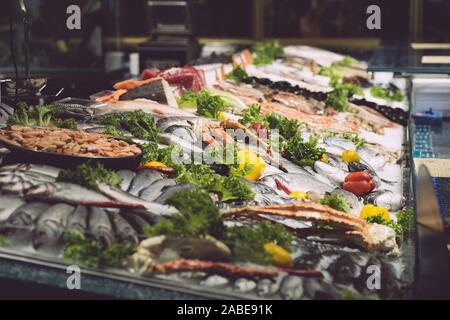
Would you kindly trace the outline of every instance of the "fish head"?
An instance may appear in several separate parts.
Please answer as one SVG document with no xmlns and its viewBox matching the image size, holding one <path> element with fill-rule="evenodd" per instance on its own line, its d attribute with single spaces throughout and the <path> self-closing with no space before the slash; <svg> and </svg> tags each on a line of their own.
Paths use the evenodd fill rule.
<svg viewBox="0 0 450 320">
<path fill-rule="evenodd" d="M 58 229 L 59 231 L 59 226 L 57 222 L 49 220 L 50 221 L 46 221 L 45 225 L 42 226 L 37 228 L 33 231 L 32 238 L 32 244 L 34 249 L 38 249 L 47 244 L 54 241 L 54 240 L 59 238 Z"/>
<path fill-rule="evenodd" d="M 51 183 L 43 183 L 41 184 L 32 186 L 29 188 L 25 190 L 24 194 L 25 198 L 37 198 L 49 196 L 57 191 L 57 187 L 55 184 Z"/>
</svg>

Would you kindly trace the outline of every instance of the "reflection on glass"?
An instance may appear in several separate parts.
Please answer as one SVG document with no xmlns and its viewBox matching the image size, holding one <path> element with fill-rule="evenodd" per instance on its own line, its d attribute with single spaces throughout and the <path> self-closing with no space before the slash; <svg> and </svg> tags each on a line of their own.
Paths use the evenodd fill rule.
<svg viewBox="0 0 450 320">
<path fill-rule="evenodd" d="M 409 19 L 409 0 L 380 0 L 376 1 L 362 0 L 265 0 L 265 32 L 267 37 L 381 37 L 403 37 L 408 35 Z M 373 4 L 379 5 L 382 13 L 382 29 L 373 31 L 366 28 L 366 20 L 368 16 L 366 12 L 367 7 Z"/>
</svg>

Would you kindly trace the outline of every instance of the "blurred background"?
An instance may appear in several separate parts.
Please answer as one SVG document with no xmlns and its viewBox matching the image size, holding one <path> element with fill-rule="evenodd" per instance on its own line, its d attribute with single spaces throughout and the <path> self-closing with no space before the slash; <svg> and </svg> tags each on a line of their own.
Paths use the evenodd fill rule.
<svg viewBox="0 0 450 320">
<path fill-rule="evenodd" d="M 140 53 L 140 69 L 151 66 L 166 67 L 179 63 L 200 63 L 207 60 L 198 59 L 227 53 L 241 47 L 248 47 L 255 41 L 277 38 L 285 44 L 304 44 L 313 45 L 348 54 L 367 60 L 374 49 L 383 41 L 426 41 L 444 42 L 448 40 L 450 27 L 450 0 L 251 0 L 187 0 L 189 21 L 179 11 L 156 9 L 152 6 L 165 1 L 126 0 L 25 0 L 30 31 L 30 68 L 32 76 L 44 76 L 57 81 L 49 81 L 49 86 L 64 86 L 66 94 L 81 96 L 106 88 L 110 82 L 125 76 L 130 72 L 130 53 Z M 12 46 L 19 71 L 24 70 L 24 32 L 23 15 L 20 10 L 19 1 L 1 0 L 0 5 L 0 77 L 10 77 L 14 72 L 11 48 Z M 146 64 L 141 52 L 148 50 L 148 45 L 155 40 L 155 25 L 189 23 L 189 39 L 195 39 L 195 48 L 181 60 L 174 58 L 156 65 L 149 59 Z M 381 7 L 382 21 L 382 30 L 368 30 L 366 26 L 366 9 L 372 3 Z M 81 30 L 69 30 L 66 26 L 66 8 L 74 3 L 81 8 Z M 162 48 L 160 54 L 170 56 L 170 50 Z"/>
</svg>

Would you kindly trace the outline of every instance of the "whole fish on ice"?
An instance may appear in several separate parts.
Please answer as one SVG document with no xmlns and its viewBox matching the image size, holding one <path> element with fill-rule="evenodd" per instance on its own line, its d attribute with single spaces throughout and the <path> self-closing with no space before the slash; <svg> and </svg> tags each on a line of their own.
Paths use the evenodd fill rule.
<svg viewBox="0 0 450 320">
<path fill-rule="evenodd" d="M 53 205 L 43 212 L 37 221 L 36 226 L 32 233 L 32 243 L 34 248 L 37 249 L 44 245 L 56 242 L 58 240 L 59 240 L 65 229 L 67 225 L 69 218 L 73 211 L 74 207 L 67 204 L 61 203 Z"/>
</svg>

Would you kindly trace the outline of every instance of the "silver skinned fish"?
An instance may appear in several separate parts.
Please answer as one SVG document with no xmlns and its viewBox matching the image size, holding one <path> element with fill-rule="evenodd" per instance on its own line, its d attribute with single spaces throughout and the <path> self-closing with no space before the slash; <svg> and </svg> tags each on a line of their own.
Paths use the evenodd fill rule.
<svg viewBox="0 0 450 320">
<path fill-rule="evenodd" d="M 167 187 L 171 187 L 176 185 L 176 181 L 173 179 L 162 179 L 155 182 L 141 191 L 139 195 L 139 198 L 149 201 L 153 201 L 162 194 L 163 190 Z"/>
<path fill-rule="evenodd" d="M 140 170 L 136 175 L 131 183 L 131 184 L 128 190 L 128 193 L 134 196 L 138 196 L 141 191 L 148 186 L 156 181 L 160 179 L 163 179 L 163 175 L 159 172 L 154 170 Z"/>
<path fill-rule="evenodd" d="M 42 213 L 37 221 L 36 226 L 32 233 L 32 243 L 34 248 L 37 249 L 44 245 L 56 242 L 60 238 L 64 231 L 67 225 L 69 218 L 72 213 L 74 208 L 71 206 L 63 203 L 59 203 L 50 207 Z"/>
<path fill-rule="evenodd" d="M 87 231 L 87 221 L 88 211 L 87 207 L 82 205 L 78 205 L 69 219 L 67 227 L 67 231 L 77 231 L 83 234 Z"/>
<path fill-rule="evenodd" d="M 136 173 L 130 170 L 119 170 L 118 173 L 121 177 L 123 179 L 120 185 L 120 187 L 123 191 L 127 191 L 130 186 L 132 181 L 136 175 Z"/>
<path fill-rule="evenodd" d="M 0 222 L 7 220 L 14 211 L 18 208 L 25 204 L 25 201 L 20 197 L 15 196 L 11 195 L 0 195 Z"/>
<path fill-rule="evenodd" d="M 40 216 L 49 206 L 49 204 L 42 202 L 32 202 L 23 205 L 16 210 L 12 214 L 5 223 L 8 227 L 8 232 L 14 232 L 21 228 L 32 227 L 37 220 Z"/>
<path fill-rule="evenodd" d="M 153 214 L 157 216 L 170 216 L 178 212 L 174 207 L 164 205 L 154 202 L 144 200 L 133 196 L 123 191 L 118 188 L 111 186 L 101 182 L 98 182 L 97 184 L 100 190 L 106 195 L 112 199 L 119 203 L 126 203 L 135 207 L 144 209 L 148 212 Z"/>
<path fill-rule="evenodd" d="M 128 203 L 115 200 L 112 200 L 104 195 L 76 184 L 60 182 L 54 183 L 45 183 L 27 188 L 24 193 L 26 199 L 40 199 L 52 202 L 62 202 L 74 205 L 81 205 L 105 207 L 118 208 L 128 208 L 132 209 L 145 208 L 144 204 L 134 203 Z"/>
<path fill-rule="evenodd" d="M 114 225 L 114 229 L 117 237 L 118 238 L 122 241 L 125 241 L 136 244 L 139 242 L 139 238 L 138 234 L 134 228 L 128 222 L 128 221 L 119 214 L 110 214 L 110 217 Z"/>
<path fill-rule="evenodd" d="M 114 241 L 114 234 L 112 225 L 107 213 L 103 208 L 95 207 L 90 207 L 89 224 L 88 222 L 89 228 L 89 232 L 100 244 L 102 248 L 106 248 L 110 246 Z"/>
</svg>

